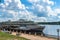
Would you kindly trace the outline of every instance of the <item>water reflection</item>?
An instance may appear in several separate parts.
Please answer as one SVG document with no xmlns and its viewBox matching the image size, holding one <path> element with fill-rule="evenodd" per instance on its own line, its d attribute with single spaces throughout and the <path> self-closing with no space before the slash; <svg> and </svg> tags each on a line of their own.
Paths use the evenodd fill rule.
<svg viewBox="0 0 60 40">
<path fill-rule="evenodd" d="M 57 35 L 57 29 L 60 29 L 60 25 L 45 25 L 44 24 L 45 28 L 43 32 L 46 34 L 53 35 Z"/>
</svg>

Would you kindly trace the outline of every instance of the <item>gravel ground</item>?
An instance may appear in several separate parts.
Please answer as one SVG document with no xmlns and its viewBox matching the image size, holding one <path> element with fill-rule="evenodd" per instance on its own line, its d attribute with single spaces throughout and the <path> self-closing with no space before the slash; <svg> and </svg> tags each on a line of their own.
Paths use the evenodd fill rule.
<svg viewBox="0 0 60 40">
<path fill-rule="evenodd" d="M 18 36 L 22 37 L 32 40 L 56 40 L 58 39 L 50 38 L 38 36 L 26 34 L 24 34 L 23 33 Z M 12 35 L 16 35 L 16 32 L 13 32 Z"/>
</svg>

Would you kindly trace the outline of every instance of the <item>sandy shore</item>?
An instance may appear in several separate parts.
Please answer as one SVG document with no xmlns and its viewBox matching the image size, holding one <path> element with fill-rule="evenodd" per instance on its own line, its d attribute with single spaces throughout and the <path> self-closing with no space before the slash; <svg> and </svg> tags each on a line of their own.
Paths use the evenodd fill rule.
<svg viewBox="0 0 60 40">
<path fill-rule="evenodd" d="M 57 40 L 53 38 L 42 37 L 40 36 L 37 36 L 26 34 L 21 33 L 19 36 L 22 37 L 32 40 Z M 13 32 L 12 35 L 16 35 L 16 32 Z"/>
</svg>

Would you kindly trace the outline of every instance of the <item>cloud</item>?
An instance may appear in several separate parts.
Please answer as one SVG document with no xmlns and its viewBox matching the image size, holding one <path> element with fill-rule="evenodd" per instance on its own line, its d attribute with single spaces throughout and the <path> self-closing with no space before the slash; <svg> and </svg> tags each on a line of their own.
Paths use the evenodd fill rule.
<svg viewBox="0 0 60 40">
<path fill-rule="evenodd" d="M 47 3 L 49 5 L 54 5 L 54 2 L 49 0 L 43 0 L 43 2 Z"/>
<path fill-rule="evenodd" d="M 7 15 L 6 18 L 6 19 L 15 20 L 17 20 L 21 18 L 30 20 L 43 22 L 44 21 L 51 21 L 49 20 L 47 19 L 49 18 L 50 20 L 50 17 L 52 21 L 54 17 L 55 20 L 57 16 L 59 19 L 60 17 L 58 15 L 60 12 L 59 11 L 60 9 L 58 8 L 52 9 L 52 6 L 54 6 L 55 2 L 48 0 L 26 0 L 33 5 L 29 6 L 27 6 L 20 1 L 22 0 L 5 0 L 3 1 L 5 2 L 0 4 L 0 9 L 1 7 L 0 12 L 1 12 L 6 15 L 6 14 L 7 14 L 11 15 L 9 14 L 13 15 L 12 18 L 7 18 Z M 5 14 L 5 12 L 6 12 L 6 13 Z M 44 14 L 44 15 L 43 16 L 43 14 Z M 1 14 L 1 16 L 2 16 L 2 15 Z M 38 17 L 38 15 L 39 15 L 39 16 Z M 46 15 L 46 16 L 45 17 L 45 15 Z M 51 16 L 52 16 L 52 17 L 51 18 Z M 4 17 L 4 19 L 5 19 L 5 18 Z"/>
<path fill-rule="evenodd" d="M 29 0 L 27 1 L 33 4 L 40 4 L 43 3 L 41 4 L 53 5 L 55 4 L 55 2 L 48 0 Z"/>
<path fill-rule="evenodd" d="M 47 21 L 46 17 L 36 17 L 32 20 L 35 20 L 35 22 L 47 22 Z"/>
<path fill-rule="evenodd" d="M 48 17 L 49 16 L 57 16 L 57 12 L 56 14 L 54 10 L 51 10 L 53 9 L 49 6 L 47 6 Z"/>
<path fill-rule="evenodd" d="M 54 10 L 57 15 L 57 16 L 60 20 L 60 7 L 59 9 L 57 8 Z"/>
<path fill-rule="evenodd" d="M 32 5 L 35 11 L 36 8 L 39 12 L 43 12 L 43 11 L 47 12 L 48 9 L 47 8 L 48 5 L 50 8 L 52 8 L 50 7 L 54 5 L 54 2 L 49 0 L 29 0 L 27 1 L 34 4 Z M 51 9 L 51 10 L 52 10 L 53 9 Z"/>
<path fill-rule="evenodd" d="M 25 18 L 29 20 L 32 20 L 33 18 L 35 18 L 35 15 L 34 16 L 32 12 L 30 12 L 25 9 L 26 8 L 25 5 L 21 3 L 21 1 L 18 0 L 10 0 L 8 1 L 8 0 L 5 0 L 4 4 L 2 4 L 2 6 L 0 6 L 1 8 L 0 10 L 3 13 L 3 15 L 1 15 L 2 16 L 4 15 L 4 16 L 8 14 L 12 14 L 13 16 L 12 18 L 7 18 L 7 15 L 6 18 L 3 19 L 17 20 L 21 18 Z M 2 6 L 6 5 L 5 8 L 3 7 Z M 7 13 L 4 13 L 7 12 Z M 4 14 L 6 14 L 4 15 Z M 1 5 L 1 4 L 0 4 Z M 8 5 L 7 5 L 8 4 Z M 9 15 L 8 16 L 9 16 Z"/>
<path fill-rule="evenodd" d="M 46 17 L 44 17 L 46 20 L 48 20 L 48 21 L 53 21 L 54 20 L 54 21 L 57 21 L 60 17 L 59 16 L 60 16 L 59 14 L 60 14 L 60 11 L 59 10 L 60 10 L 60 8 L 52 8 L 52 6 L 54 6 L 56 3 L 50 0 L 36 0 L 35 2 L 34 0 L 28 0 L 28 2 L 29 2 L 33 4 L 32 6 L 33 6 L 34 9 L 34 12 L 32 12 L 41 15 L 41 13 L 45 15 L 46 14 Z M 39 19 L 39 16 L 38 19 Z M 49 20 L 49 19 L 51 19 Z M 43 15 L 42 16 L 43 16 Z M 59 15 L 59 16 L 58 15 Z M 57 20 L 56 19 L 57 19 Z"/>
<path fill-rule="evenodd" d="M 48 15 L 49 16 L 54 16 L 58 17 L 58 14 L 60 14 L 60 9 L 56 8 L 53 10 L 52 10 L 50 6 L 47 7 Z"/>
<path fill-rule="evenodd" d="M 40 1 L 41 0 L 27 0 L 31 3 L 36 3 Z"/>
<path fill-rule="evenodd" d="M 36 7 L 39 12 L 45 11 L 45 9 L 43 5 L 41 5 L 37 4 Z"/>
<path fill-rule="evenodd" d="M 56 8 L 55 11 L 56 13 L 60 14 L 60 8 Z"/>
<path fill-rule="evenodd" d="M 60 16 L 57 17 L 60 18 Z"/>
</svg>

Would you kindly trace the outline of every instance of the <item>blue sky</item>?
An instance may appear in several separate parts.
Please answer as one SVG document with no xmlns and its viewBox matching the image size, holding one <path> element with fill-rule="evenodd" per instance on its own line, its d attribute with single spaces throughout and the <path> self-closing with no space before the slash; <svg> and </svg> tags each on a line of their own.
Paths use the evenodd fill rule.
<svg viewBox="0 0 60 40">
<path fill-rule="evenodd" d="M 39 22 L 42 22 L 51 21 L 49 22 L 54 21 L 60 21 L 60 0 L 1 0 L 0 5 L 0 20 L 3 21 L 12 20 L 12 21 L 20 19 L 24 19 L 31 20 Z"/>
<path fill-rule="evenodd" d="M 60 0 L 51 0 L 57 3 L 54 5 L 57 7 L 60 7 Z"/>
</svg>

